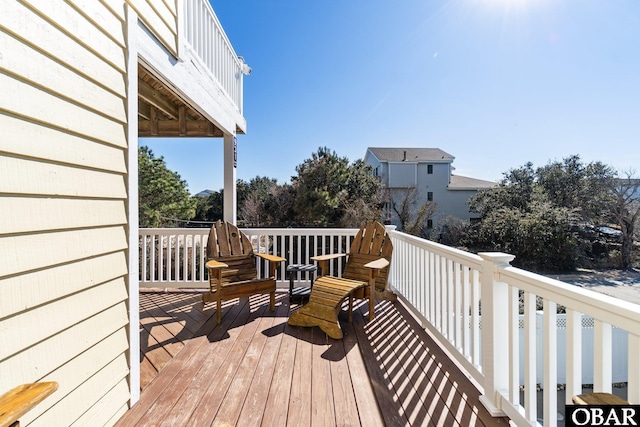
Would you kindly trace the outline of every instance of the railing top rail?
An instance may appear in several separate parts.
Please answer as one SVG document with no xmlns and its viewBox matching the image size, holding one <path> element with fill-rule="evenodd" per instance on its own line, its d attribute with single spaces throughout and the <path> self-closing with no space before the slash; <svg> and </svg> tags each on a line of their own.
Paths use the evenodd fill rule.
<svg viewBox="0 0 640 427">
<path fill-rule="evenodd" d="M 249 228 L 239 227 L 241 231 L 253 234 L 289 234 L 293 233 L 304 234 L 316 234 L 320 235 L 324 234 L 345 235 L 356 234 L 359 229 L 353 228 Z M 193 233 L 209 232 L 210 227 L 200 227 L 186 228 L 139 228 L 139 234 L 162 233 L 171 233 L 175 234 L 180 233 L 186 234 Z"/>
<path fill-rule="evenodd" d="M 447 258 L 460 263 L 464 265 L 472 267 L 480 270 L 483 259 L 478 255 L 461 250 L 438 243 L 397 231 L 390 231 L 391 239 L 396 239 L 444 256 Z"/>
<path fill-rule="evenodd" d="M 554 302 L 635 334 L 640 336 L 640 305 L 564 282 L 514 267 L 498 268 L 497 280 Z"/>
</svg>

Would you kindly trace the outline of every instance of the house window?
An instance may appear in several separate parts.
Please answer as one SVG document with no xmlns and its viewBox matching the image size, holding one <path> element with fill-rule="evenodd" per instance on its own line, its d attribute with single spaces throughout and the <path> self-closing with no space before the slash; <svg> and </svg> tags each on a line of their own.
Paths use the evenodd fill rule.
<svg viewBox="0 0 640 427">
<path fill-rule="evenodd" d="M 427 201 L 433 201 L 433 192 L 427 192 Z"/>
<path fill-rule="evenodd" d="M 433 228 L 433 221 L 432 219 L 428 219 L 427 222 L 427 228 Z"/>
<path fill-rule="evenodd" d="M 427 174 L 433 174 L 433 166 L 434 165 L 431 164 L 427 165 Z"/>
</svg>

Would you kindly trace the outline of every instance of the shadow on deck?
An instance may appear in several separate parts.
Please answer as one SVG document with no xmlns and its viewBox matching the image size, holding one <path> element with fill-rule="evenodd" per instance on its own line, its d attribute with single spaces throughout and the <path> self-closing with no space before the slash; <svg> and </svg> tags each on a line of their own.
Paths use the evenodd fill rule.
<svg viewBox="0 0 640 427">
<path fill-rule="evenodd" d="M 418 425 L 441 426 L 508 425 L 508 418 L 491 418 L 479 401 L 480 392 L 418 324 L 400 302 L 377 302 L 375 321 L 367 322 L 366 304 L 356 306 L 352 325 L 341 318 L 344 340 L 332 340 L 317 328 L 298 328 L 285 324 L 291 309 L 287 294 L 277 294 L 275 312 L 268 311 L 268 296 L 256 296 L 224 303 L 222 324 L 216 326 L 214 304 L 202 305 L 199 294 L 191 291 L 141 291 L 141 399 L 118 422 L 118 426 L 181 425 L 284 426 L 336 425 L 351 426 L 399 426 Z"/>
</svg>

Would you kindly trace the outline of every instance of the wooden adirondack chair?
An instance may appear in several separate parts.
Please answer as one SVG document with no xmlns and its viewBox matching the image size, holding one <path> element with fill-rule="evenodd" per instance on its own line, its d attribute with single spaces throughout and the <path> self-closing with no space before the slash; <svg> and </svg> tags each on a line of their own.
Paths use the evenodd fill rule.
<svg viewBox="0 0 640 427">
<path fill-rule="evenodd" d="M 291 314 L 288 324 L 298 326 L 319 326 L 330 338 L 341 339 L 343 334 L 338 320 L 338 316 L 345 298 L 349 297 L 349 321 L 352 321 L 352 314 L 353 298 L 369 298 L 369 319 L 374 320 L 374 307 L 376 296 L 387 298 L 395 297 L 386 290 L 390 262 L 393 249 L 390 238 L 383 225 L 375 221 L 369 221 L 358 232 L 351 246 L 349 254 L 332 254 L 313 257 L 311 259 L 318 262 L 322 274 L 327 274 L 329 261 L 338 257 L 347 256 L 346 266 L 342 278 L 323 275 L 315 281 L 307 304 Z"/>
<path fill-rule="evenodd" d="M 221 324 L 221 301 L 257 294 L 270 293 L 270 310 L 275 311 L 275 293 L 276 287 L 275 272 L 279 263 L 286 260 L 280 256 L 258 253 L 254 253 L 252 245 L 246 235 L 239 231 L 235 225 L 227 222 L 217 221 L 211 228 L 208 239 L 207 248 L 207 266 L 209 273 L 210 291 L 202 296 L 203 303 L 216 301 L 217 323 Z M 258 278 L 256 263 L 256 256 L 269 261 L 269 278 Z"/>
</svg>

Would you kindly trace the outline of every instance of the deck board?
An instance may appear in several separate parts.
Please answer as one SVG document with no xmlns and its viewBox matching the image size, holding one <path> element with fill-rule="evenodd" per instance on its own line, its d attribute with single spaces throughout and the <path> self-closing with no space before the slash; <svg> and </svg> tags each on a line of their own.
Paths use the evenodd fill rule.
<svg viewBox="0 0 640 427">
<path fill-rule="evenodd" d="M 320 329 L 289 326 L 286 321 L 292 309 L 286 293 L 277 293 L 275 313 L 268 310 L 268 295 L 225 301 L 221 326 L 215 323 L 215 304 L 203 305 L 196 291 L 141 291 L 141 381 L 143 385 L 140 401 L 120 419 L 116 426 L 205 426 L 216 425 L 249 426 L 491 426 L 508 425 L 508 418 L 492 418 L 479 402 L 480 393 L 426 331 L 422 330 L 401 303 L 377 302 L 375 320 L 368 321 L 368 301 L 360 301 L 354 306 L 354 323 L 348 324 L 345 310 L 339 314 L 345 337 L 341 340 L 329 339 Z"/>
</svg>

